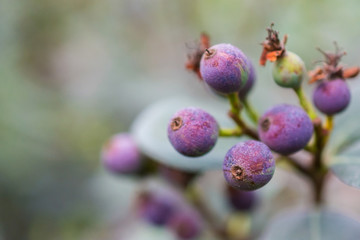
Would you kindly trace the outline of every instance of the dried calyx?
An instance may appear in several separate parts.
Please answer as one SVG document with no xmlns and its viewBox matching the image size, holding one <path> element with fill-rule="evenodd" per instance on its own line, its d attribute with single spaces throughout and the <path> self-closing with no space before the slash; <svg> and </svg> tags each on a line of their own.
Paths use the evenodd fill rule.
<svg viewBox="0 0 360 240">
<path fill-rule="evenodd" d="M 326 52 L 317 47 L 317 49 L 325 56 L 325 60 L 319 62 L 323 62 L 323 66 L 317 67 L 313 70 L 309 72 L 309 84 L 320 80 L 328 79 L 328 80 L 340 78 L 343 79 L 353 78 L 357 76 L 360 72 L 360 68 L 356 66 L 352 67 L 346 68 L 339 64 L 342 57 L 346 55 L 346 52 L 341 50 L 338 46 L 336 42 L 334 42 L 335 48 L 335 53 Z"/>
<path fill-rule="evenodd" d="M 196 44 L 195 42 L 195 46 L 191 46 L 187 45 L 187 47 L 189 50 L 189 52 L 187 56 L 188 59 L 185 65 L 186 69 L 188 69 L 196 73 L 200 80 L 202 80 L 202 78 L 200 72 L 200 61 L 204 53 L 210 46 L 210 39 L 208 35 L 204 33 L 202 33 L 200 37 L 200 39 Z"/>
<path fill-rule="evenodd" d="M 285 53 L 285 45 L 287 41 L 287 35 L 284 35 L 283 39 L 281 42 L 279 39 L 279 32 L 273 29 L 274 23 L 272 23 L 268 29 L 267 27 L 268 36 L 267 36 L 265 41 L 260 44 L 263 46 L 263 50 L 259 61 L 260 65 L 265 66 L 267 60 L 273 62 L 275 61 Z"/>
</svg>

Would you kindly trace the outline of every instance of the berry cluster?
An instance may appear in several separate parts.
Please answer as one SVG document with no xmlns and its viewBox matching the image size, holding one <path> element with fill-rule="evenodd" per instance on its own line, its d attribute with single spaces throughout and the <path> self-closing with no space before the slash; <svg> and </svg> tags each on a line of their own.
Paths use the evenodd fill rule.
<svg viewBox="0 0 360 240">
<path fill-rule="evenodd" d="M 226 191 L 229 204 L 234 210 L 246 212 L 252 210 L 257 201 L 257 194 L 251 191 L 261 188 L 273 178 L 276 160 L 284 160 L 300 173 L 309 178 L 314 188 L 315 203 L 319 204 L 323 200 L 321 195 L 325 177 L 329 169 L 324 163 L 323 150 L 327 143 L 333 128 L 333 116 L 343 111 L 350 104 L 350 93 L 346 80 L 357 76 L 360 71 L 359 67 L 345 67 L 340 64 L 341 57 L 346 55 L 336 46 L 336 53 L 327 53 L 319 49 L 325 57 L 322 66 L 318 66 L 307 74 L 304 63 L 298 55 L 286 49 L 287 35 L 280 41 L 278 32 L 274 30 L 272 25 L 267 30 L 267 36 L 263 44 L 259 64 L 263 67 L 267 61 L 273 62 L 272 77 L 277 85 L 294 91 L 299 100 L 300 106 L 281 104 L 272 107 L 259 116 L 248 101 L 248 96 L 256 80 L 255 68 L 249 58 L 238 48 L 230 44 L 221 43 L 211 46 L 208 35 L 202 34 L 198 46 L 188 57 L 186 68 L 191 70 L 215 93 L 228 98 L 230 105 L 228 115 L 234 122 L 235 128 L 222 128 L 214 117 L 202 109 L 191 107 L 183 108 L 172 115 L 167 127 L 168 139 L 176 151 L 188 157 L 197 157 L 205 155 L 213 149 L 219 137 L 247 137 L 252 140 L 240 141 L 229 149 L 223 159 L 223 174 L 227 184 Z M 140 217 L 150 223 L 159 226 L 167 226 L 181 239 L 194 239 L 203 232 L 204 225 L 203 221 L 210 216 L 192 189 L 192 183 L 197 174 L 171 168 L 142 155 L 131 135 L 122 133 L 111 138 L 103 148 L 101 158 L 105 167 L 113 173 L 143 175 L 156 173 L 194 198 L 193 203 L 197 208 L 191 207 L 186 200 L 166 191 L 141 191 L 136 206 Z M 302 84 L 308 75 L 309 83 L 317 83 L 313 96 L 313 105 L 307 98 L 303 91 Z M 305 151 L 312 156 L 312 163 L 307 166 L 300 164 L 297 156 L 291 155 L 299 151 Z M 212 221 L 207 221 L 210 226 L 220 237 L 225 233 Z M 247 114 L 252 123 L 248 123 L 243 118 L 243 112 Z M 325 116 L 321 118 L 314 109 L 314 105 Z"/>
<path fill-rule="evenodd" d="M 235 188 L 248 191 L 257 189 L 268 183 L 274 174 L 275 166 L 275 159 L 271 150 L 286 157 L 303 149 L 315 152 L 317 148 L 323 148 L 330 133 L 329 126 L 322 126 L 321 120 L 313 109 L 312 104 L 308 102 L 302 89 L 302 82 L 306 75 L 305 64 L 297 54 L 286 50 L 287 35 L 280 41 L 278 32 L 271 27 L 267 29 L 268 35 L 262 44 L 263 50 L 260 59 L 260 65 L 265 65 L 267 61 L 274 62 L 272 76 L 276 84 L 282 87 L 293 89 L 299 98 L 301 107 L 285 104 L 275 106 L 266 111 L 259 119 L 247 102 L 247 95 L 252 87 L 255 80 L 255 73 L 253 65 L 247 56 L 238 48 L 230 44 L 221 43 L 205 49 L 200 59 L 198 50 L 190 55 L 187 66 L 195 65 L 193 69 L 204 83 L 216 92 L 228 96 L 231 107 L 229 114 L 238 127 L 232 129 L 222 129 L 213 117 L 202 109 L 186 108 L 179 111 L 171 118 L 168 128 L 168 136 L 171 143 L 176 150 L 182 154 L 191 157 L 202 156 L 212 149 L 218 136 L 237 136 L 246 135 L 254 139 L 239 143 L 230 148 L 225 157 L 223 164 L 223 170 L 226 181 Z M 355 67 L 346 69 L 339 65 L 339 61 L 344 54 L 338 50 L 333 54 L 323 52 L 326 58 L 325 64 L 310 73 L 310 82 L 320 81 L 320 83 L 315 90 L 313 98 L 316 108 L 327 116 L 328 123 L 332 121 L 332 115 L 343 111 L 348 105 L 350 101 L 350 92 L 344 80 L 351 77 L 355 77 L 359 72 L 359 68 Z M 254 122 L 258 126 L 257 130 L 250 128 L 242 118 L 242 106 L 244 106 Z M 290 160 L 296 167 L 301 168 L 294 160 Z M 310 142 L 314 134 L 317 142 Z M 194 64 L 194 59 L 198 59 L 199 63 Z M 208 38 L 206 42 L 210 46 Z M 320 139 L 324 139 L 319 144 Z M 193 57 L 196 53 L 197 58 Z"/>
</svg>

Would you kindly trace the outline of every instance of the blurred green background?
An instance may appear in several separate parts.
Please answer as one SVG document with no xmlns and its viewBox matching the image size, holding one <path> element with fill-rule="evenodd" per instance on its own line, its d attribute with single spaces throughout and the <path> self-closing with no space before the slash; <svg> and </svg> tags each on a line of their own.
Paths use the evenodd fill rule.
<svg viewBox="0 0 360 240">
<path fill-rule="evenodd" d="M 355 64 L 360 62 L 360 14 L 360 0 L 304 0 L 300 1 L 276 0 L 267 1 L 245 0 L 183 0 L 179 1 L 159 0 L 146 1 L 142 0 L 66 0 L 60 1 L 38 0 L 15 1 L 11 0 L 0 0 L 0 218 L 0 240 L 77 239 L 122 239 L 115 237 L 123 218 L 129 215 L 129 207 L 138 182 L 132 178 L 108 176 L 99 164 L 99 153 L 102 145 L 112 134 L 128 130 L 137 114 L 150 103 L 156 100 L 174 96 L 202 96 L 206 98 L 209 94 L 195 76 L 184 69 L 187 51 L 185 44 L 198 39 L 200 32 L 204 31 L 210 34 L 212 43 L 229 42 L 241 48 L 254 62 L 259 76 L 255 89 L 250 97 L 256 107 L 262 111 L 274 103 L 287 102 L 296 102 L 294 95 L 286 90 L 277 88 L 271 80 L 269 66 L 261 68 L 256 64 L 261 51 L 260 43 L 266 36 L 265 28 L 273 21 L 280 34 L 289 34 L 288 48 L 302 57 L 309 69 L 313 67 L 313 62 L 323 57 L 314 49 L 319 46 L 326 50 L 333 50 L 333 41 L 337 41 L 348 53 L 343 63 Z M 352 81 L 350 86 L 356 86 L 360 84 Z"/>
</svg>

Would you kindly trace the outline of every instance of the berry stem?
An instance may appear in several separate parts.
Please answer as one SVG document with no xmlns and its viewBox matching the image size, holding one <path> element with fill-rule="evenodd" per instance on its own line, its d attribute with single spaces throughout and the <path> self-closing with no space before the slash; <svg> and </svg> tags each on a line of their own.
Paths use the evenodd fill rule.
<svg viewBox="0 0 360 240">
<path fill-rule="evenodd" d="M 327 141 L 330 132 L 323 128 L 322 123 L 320 119 L 316 120 L 318 121 L 314 121 L 315 139 L 315 150 L 313 163 L 312 168 L 312 173 L 313 171 L 312 178 L 315 196 L 315 203 L 319 206 L 322 202 L 322 193 L 324 184 L 324 180 L 326 175 L 328 171 L 328 168 L 324 165 L 323 160 L 323 151 L 326 145 Z"/>
<path fill-rule="evenodd" d="M 242 102 L 244 106 L 244 108 L 247 114 L 252 121 L 256 124 L 258 123 L 258 118 L 259 118 L 257 113 L 249 102 L 247 98 L 245 98 Z"/>
<path fill-rule="evenodd" d="M 242 119 L 240 115 L 241 110 L 242 106 L 239 98 L 238 97 L 237 93 L 231 93 L 233 94 L 229 94 L 228 97 L 230 104 L 231 108 L 228 114 L 230 118 L 234 119 L 233 120 L 242 131 L 244 134 L 256 140 L 259 140 L 257 132 L 249 127 L 247 125 Z"/>
<path fill-rule="evenodd" d="M 318 117 L 317 116 L 312 105 L 308 100 L 301 86 L 298 88 L 294 88 L 294 90 L 298 97 L 300 102 L 300 104 L 303 108 L 308 114 L 311 120 L 313 120 Z"/>
<path fill-rule="evenodd" d="M 333 127 L 333 116 L 328 115 L 327 117 L 326 115 L 326 120 L 324 128 L 328 131 L 330 131 L 328 132 L 332 131 Z"/>
<path fill-rule="evenodd" d="M 219 136 L 222 137 L 227 137 L 240 136 L 244 133 L 243 132 L 240 128 L 220 128 L 219 131 Z"/>
<path fill-rule="evenodd" d="M 333 129 L 334 124 L 333 121 L 333 116 L 328 116 L 330 115 L 326 116 L 326 118 L 324 128 L 326 130 L 326 134 L 324 138 L 324 143 L 325 145 L 328 141 L 330 136 Z"/>
<path fill-rule="evenodd" d="M 231 108 L 230 110 L 233 114 L 238 115 L 239 115 L 242 107 L 240 100 L 238 97 L 237 93 L 232 93 L 228 95 L 228 97 L 230 104 Z"/>
</svg>

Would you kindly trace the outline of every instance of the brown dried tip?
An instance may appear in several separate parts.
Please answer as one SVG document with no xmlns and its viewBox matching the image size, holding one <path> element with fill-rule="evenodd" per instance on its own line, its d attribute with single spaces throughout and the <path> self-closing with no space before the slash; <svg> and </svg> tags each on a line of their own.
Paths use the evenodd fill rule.
<svg viewBox="0 0 360 240">
<path fill-rule="evenodd" d="M 179 117 L 177 117 L 173 119 L 171 123 L 171 128 L 174 132 L 175 131 L 181 128 L 183 123 L 182 119 Z"/>
<path fill-rule="evenodd" d="M 243 169 L 239 166 L 236 165 L 232 167 L 230 171 L 231 171 L 232 175 L 235 179 L 240 180 L 244 178 L 244 173 Z"/>
<path fill-rule="evenodd" d="M 260 44 L 263 46 L 263 50 L 259 61 L 260 65 L 265 66 L 267 60 L 268 61 L 273 62 L 277 60 L 278 58 L 282 56 L 285 51 L 285 45 L 287 41 L 287 35 L 284 35 L 283 40 L 284 41 L 279 41 L 279 32 L 273 29 L 274 23 L 272 23 L 268 29 L 267 27 L 268 36 L 267 36 L 265 41 Z"/>
<path fill-rule="evenodd" d="M 360 67 L 351 67 L 344 69 L 343 66 L 339 65 L 341 58 L 346 55 L 346 52 L 341 50 L 336 42 L 334 42 L 335 48 L 335 53 L 331 53 L 323 51 L 322 49 L 318 48 L 316 49 L 324 55 L 325 59 L 324 63 L 322 67 L 317 67 L 312 71 L 308 72 L 310 78 L 309 83 L 313 83 L 320 80 L 326 79 L 330 79 L 339 78 L 346 79 L 356 77 L 360 71 Z"/>
<path fill-rule="evenodd" d="M 360 68 L 358 67 L 348 67 L 350 68 L 343 69 L 342 75 L 344 79 L 352 78 L 356 77 L 359 73 L 360 72 Z"/>
<path fill-rule="evenodd" d="M 188 69 L 192 71 L 197 74 L 200 80 L 202 80 L 202 78 L 200 72 L 200 64 L 201 58 L 203 54 L 210 46 L 210 39 L 208 35 L 204 33 L 202 33 L 198 42 L 195 43 L 195 46 L 190 47 L 192 46 L 186 45 L 189 50 L 189 52 L 187 56 L 188 60 L 185 64 L 186 69 Z"/>
<path fill-rule="evenodd" d="M 308 76 L 309 74 L 309 82 L 310 84 L 322 79 L 326 78 L 326 74 L 324 73 L 322 68 L 318 67 L 317 66 L 314 70 L 310 71 L 309 70 Z"/>
</svg>

